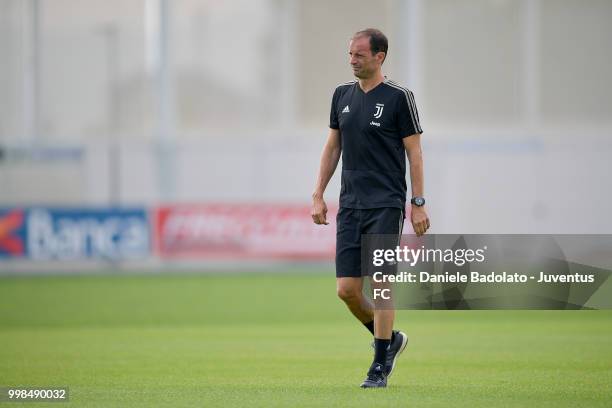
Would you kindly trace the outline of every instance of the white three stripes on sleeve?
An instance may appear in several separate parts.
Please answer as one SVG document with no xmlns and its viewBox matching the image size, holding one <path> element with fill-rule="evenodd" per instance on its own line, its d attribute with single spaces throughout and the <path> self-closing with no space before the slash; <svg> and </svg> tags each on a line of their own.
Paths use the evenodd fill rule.
<svg viewBox="0 0 612 408">
<path fill-rule="evenodd" d="M 417 132 L 422 133 L 422 129 L 421 129 L 417 110 L 416 106 L 412 92 L 390 80 L 386 80 L 385 83 L 397 89 L 401 90 L 404 94 L 411 114 L 410 114 L 414 128 Z"/>
</svg>

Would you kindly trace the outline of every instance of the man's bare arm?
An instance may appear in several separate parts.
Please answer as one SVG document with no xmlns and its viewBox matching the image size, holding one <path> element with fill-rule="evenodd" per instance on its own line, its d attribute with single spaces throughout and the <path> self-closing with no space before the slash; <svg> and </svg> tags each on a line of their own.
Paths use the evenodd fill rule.
<svg viewBox="0 0 612 408">
<path fill-rule="evenodd" d="M 422 197 L 424 193 L 423 161 L 420 140 L 420 134 L 416 134 L 403 138 L 403 142 L 409 162 L 412 197 Z M 411 220 L 415 233 L 419 236 L 424 234 L 430 226 L 430 222 L 424 207 L 418 207 L 412 204 L 411 213 Z"/>
<path fill-rule="evenodd" d="M 319 170 L 314 191 L 312 195 L 313 202 L 311 215 L 315 224 L 328 224 L 326 219 L 327 207 L 323 197 L 326 188 L 330 180 L 334 173 L 339 161 L 341 153 L 340 130 L 330 128 L 329 134 L 321 155 Z"/>
</svg>

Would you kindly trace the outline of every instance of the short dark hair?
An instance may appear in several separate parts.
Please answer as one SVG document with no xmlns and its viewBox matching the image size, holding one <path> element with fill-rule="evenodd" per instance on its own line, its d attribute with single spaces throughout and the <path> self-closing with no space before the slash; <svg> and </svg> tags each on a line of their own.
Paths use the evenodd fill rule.
<svg viewBox="0 0 612 408">
<path fill-rule="evenodd" d="M 372 28 L 366 28 L 355 33 L 352 38 L 354 39 L 358 37 L 366 36 L 369 37 L 370 49 L 373 55 L 379 52 L 385 52 L 385 58 L 383 58 L 383 62 L 387 55 L 388 49 L 388 40 L 384 33 L 378 29 Z"/>
</svg>

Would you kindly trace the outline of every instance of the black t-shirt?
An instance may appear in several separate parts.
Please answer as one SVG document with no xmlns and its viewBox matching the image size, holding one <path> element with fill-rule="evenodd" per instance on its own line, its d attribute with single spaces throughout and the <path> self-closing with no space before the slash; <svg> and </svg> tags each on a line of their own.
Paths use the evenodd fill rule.
<svg viewBox="0 0 612 408">
<path fill-rule="evenodd" d="M 363 92 L 356 80 L 338 86 L 333 94 L 329 127 L 340 130 L 343 163 L 341 180 L 340 207 L 364 209 L 392 207 L 404 209 L 406 200 L 406 158 L 402 138 L 422 132 L 413 93 L 390 80 L 385 80 L 367 93 Z"/>
</svg>

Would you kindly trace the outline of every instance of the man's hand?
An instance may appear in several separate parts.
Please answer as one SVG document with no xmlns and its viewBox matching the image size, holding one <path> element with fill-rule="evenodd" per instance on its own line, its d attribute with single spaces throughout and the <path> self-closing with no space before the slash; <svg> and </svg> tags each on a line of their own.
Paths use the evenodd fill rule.
<svg viewBox="0 0 612 408">
<path fill-rule="evenodd" d="M 430 226 L 430 222 L 428 217 L 423 207 L 419 207 L 413 206 L 411 213 L 411 220 L 413 228 L 417 236 L 421 236 L 428 230 Z"/>
<path fill-rule="evenodd" d="M 311 214 L 313 220 L 315 224 L 326 225 L 330 224 L 326 221 L 326 215 L 328 210 L 325 202 L 322 197 L 313 197 L 313 204 Z"/>
</svg>

